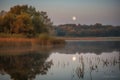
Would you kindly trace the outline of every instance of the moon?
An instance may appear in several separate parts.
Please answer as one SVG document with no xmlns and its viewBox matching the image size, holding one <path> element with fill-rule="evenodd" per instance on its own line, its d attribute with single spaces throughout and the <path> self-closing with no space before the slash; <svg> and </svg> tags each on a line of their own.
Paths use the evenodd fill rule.
<svg viewBox="0 0 120 80">
<path fill-rule="evenodd" d="M 72 60 L 75 61 L 76 59 L 75 55 L 74 57 L 73 55 Z"/>
<path fill-rule="evenodd" d="M 73 15 L 72 20 L 75 21 L 76 19 L 75 15 L 74 17 Z"/>
</svg>

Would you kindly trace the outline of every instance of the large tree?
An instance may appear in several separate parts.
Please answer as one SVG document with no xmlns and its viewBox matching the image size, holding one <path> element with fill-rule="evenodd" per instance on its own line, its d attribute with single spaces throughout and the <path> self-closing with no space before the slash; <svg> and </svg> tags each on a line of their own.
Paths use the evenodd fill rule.
<svg viewBox="0 0 120 80">
<path fill-rule="evenodd" d="M 26 34 L 26 36 L 31 37 L 41 33 L 51 33 L 52 29 L 52 23 L 50 19 L 49 17 L 48 19 L 47 13 L 42 11 L 41 12 L 37 11 L 36 10 L 34 7 L 25 5 L 17 5 L 15 6 L 10 8 L 10 12 L 9 10 L 6 14 L 2 15 L 0 15 L 0 30 L 1 28 L 0 32 L 8 33 L 12 34 L 16 33 L 14 34 Z"/>
</svg>

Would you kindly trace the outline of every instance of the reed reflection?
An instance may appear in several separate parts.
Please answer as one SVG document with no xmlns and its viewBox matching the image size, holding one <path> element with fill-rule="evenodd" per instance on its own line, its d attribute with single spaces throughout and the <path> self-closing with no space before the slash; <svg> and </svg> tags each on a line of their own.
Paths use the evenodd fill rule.
<svg viewBox="0 0 120 80">
<path fill-rule="evenodd" d="M 76 73 L 79 79 L 82 78 L 84 78 L 84 63 L 83 56 L 82 56 L 79 58 L 80 64 L 76 69 Z"/>
<path fill-rule="evenodd" d="M 62 75 L 61 77 L 66 77 L 63 75 L 61 74 L 66 74 L 67 72 L 68 77 L 67 79 L 73 80 L 77 80 L 81 79 L 88 80 L 98 79 L 98 78 L 101 79 L 105 80 L 104 77 L 104 76 L 108 76 L 109 74 L 109 76 L 113 75 L 111 76 L 116 76 L 116 77 L 112 79 L 119 79 L 120 77 L 117 75 L 120 74 L 120 69 L 119 65 L 120 65 L 119 59 L 120 59 L 119 57 L 120 53 L 116 51 L 112 51 L 114 52 L 108 52 L 110 53 L 104 52 L 99 55 L 92 53 L 85 53 L 87 54 L 83 53 L 70 54 L 66 54 L 68 55 L 61 53 L 52 53 L 50 57 L 49 56 L 48 60 L 51 59 L 53 60 L 53 64 L 54 64 L 51 68 L 50 70 L 52 70 L 53 75 L 59 74 L 54 72 L 54 69 L 58 71 L 60 73 L 59 76 Z M 111 77 L 108 77 L 108 78 L 109 79 Z M 51 78 L 50 80 L 52 80 Z M 57 70 L 58 69 L 60 70 Z"/>
</svg>

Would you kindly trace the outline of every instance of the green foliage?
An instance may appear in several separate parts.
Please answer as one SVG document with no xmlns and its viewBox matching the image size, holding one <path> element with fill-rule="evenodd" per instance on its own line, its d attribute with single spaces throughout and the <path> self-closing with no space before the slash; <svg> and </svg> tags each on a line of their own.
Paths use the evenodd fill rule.
<svg viewBox="0 0 120 80">
<path fill-rule="evenodd" d="M 0 32 L 3 33 L 18 34 L 22 34 L 27 36 L 28 37 L 34 37 L 38 34 L 43 33 L 50 33 L 51 29 L 52 31 L 51 25 L 52 27 L 52 23 L 51 21 L 48 17 L 46 12 L 41 11 L 41 12 L 35 10 L 35 8 L 31 6 L 23 5 L 19 6 L 21 5 L 17 5 L 15 6 L 10 8 L 10 11 L 6 12 L 6 14 L 2 15 L 0 15 Z"/>
</svg>

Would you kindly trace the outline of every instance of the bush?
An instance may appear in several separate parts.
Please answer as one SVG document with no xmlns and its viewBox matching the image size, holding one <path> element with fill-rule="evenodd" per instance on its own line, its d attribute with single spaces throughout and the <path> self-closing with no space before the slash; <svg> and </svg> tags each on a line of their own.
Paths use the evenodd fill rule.
<svg viewBox="0 0 120 80">
<path fill-rule="evenodd" d="M 44 40 L 48 40 L 50 38 L 48 34 L 47 33 L 43 33 L 39 35 L 39 39 Z"/>
</svg>

